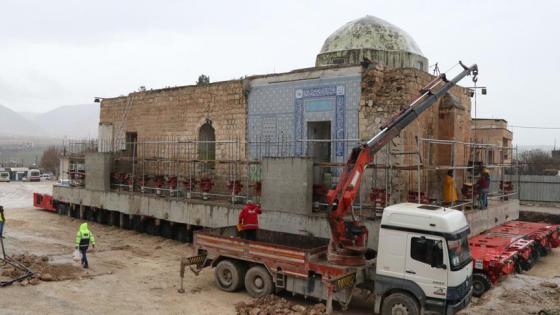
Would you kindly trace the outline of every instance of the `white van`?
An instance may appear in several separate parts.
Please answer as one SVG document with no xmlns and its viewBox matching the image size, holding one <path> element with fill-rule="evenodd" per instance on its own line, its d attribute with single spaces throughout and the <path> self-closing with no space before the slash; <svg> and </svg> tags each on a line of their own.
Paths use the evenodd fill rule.
<svg viewBox="0 0 560 315">
<path fill-rule="evenodd" d="M 0 182 L 10 182 L 10 173 L 6 171 L 0 171 Z"/>
<path fill-rule="evenodd" d="M 32 182 L 36 182 L 40 181 L 41 178 L 40 177 L 41 174 L 39 170 L 35 169 L 32 169 L 27 171 L 25 177 L 22 179 L 25 181 Z"/>
</svg>

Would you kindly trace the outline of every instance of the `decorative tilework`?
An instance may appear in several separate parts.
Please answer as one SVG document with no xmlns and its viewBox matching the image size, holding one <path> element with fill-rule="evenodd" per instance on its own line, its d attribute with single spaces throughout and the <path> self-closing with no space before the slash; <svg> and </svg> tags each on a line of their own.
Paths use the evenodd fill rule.
<svg viewBox="0 0 560 315">
<path fill-rule="evenodd" d="M 331 98 L 317 98 L 319 99 L 314 99 L 304 100 L 304 106 L 305 112 L 326 112 L 333 111 L 334 105 L 333 99 Z"/>
<path fill-rule="evenodd" d="M 248 139 L 255 140 L 265 135 L 273 141 L 277 139 L 292 140 L 307 140 L 307 121 L 331 121 L 332 139 L 358 139 L 358 121 L 361 78 L 358 74 L 351 76 L 314 79 L 261 85 L 252 87 L 248 99 Z M 341 141 L 334 141 L 332 149 L 332 161 L 343 161 L 352 144 Z M 299 145 L 291 146 L 292 151 L 286 154 L 300 156 L 305 153 L 305 142 L 300 142 Z M 271 122 L 263 122 L 271 117 L 276 117 L 275 125 Z M 324 102 L 331 101 L 332 109 L 328 109 Z M 274 129 L 277 135 L 272 135 Z M 254 150 L 249 151 L 254 155 Z"/>
</svg>

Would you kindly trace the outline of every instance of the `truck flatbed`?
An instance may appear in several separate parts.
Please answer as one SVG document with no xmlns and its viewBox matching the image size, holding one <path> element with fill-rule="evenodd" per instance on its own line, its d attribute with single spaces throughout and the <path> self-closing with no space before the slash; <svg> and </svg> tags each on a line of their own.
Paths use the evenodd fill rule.
<svg viewBox="0 0 560 315">
<path fill-rule="evenodd" d="M 208 259 L 215 261 L 218 257 L 227 257 L 265 264 L 268 269 L 300 278 L 307 279 L 311 271 L 325 280 L 333 280 L 355 273 L 358 268 L 331 264 L 327 262 L 327 252 L 329 240 L 324 238 L 280 232 L 262 229 L 257 230 L 256 240 L 247 240 L 239 237 L 235 226 L 207 229 L 195 232 L 193 244 L 196 249 L 204 249 Z"/>
</svg>

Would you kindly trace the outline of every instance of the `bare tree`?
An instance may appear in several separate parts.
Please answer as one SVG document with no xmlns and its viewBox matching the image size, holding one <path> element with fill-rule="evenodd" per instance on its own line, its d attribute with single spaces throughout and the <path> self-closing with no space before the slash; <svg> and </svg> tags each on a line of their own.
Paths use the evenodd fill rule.
<svg viewBox="0 0 560 315">
<path fill-rule="evenodd" d="M 60 149 L 55 146 L 49 146 L 49 147 L 45 149 L 41 158 L 40 162 L 40 166 L 43 170 L 51 172 L 57 176 L 59 175 L 59 162 L 60 156 L 61 154 Z"/>
<path fill-rule="evenodd" d="M 519 157 L 520 167 L 520 172 L 525 175 L 553 175 L 557 174 L 560 167 L 560 162 L 553 158 L 549 152 L 542 151 L 537 149 L 538 150 L 533 150 L 522 152 Z"/>
</svg>

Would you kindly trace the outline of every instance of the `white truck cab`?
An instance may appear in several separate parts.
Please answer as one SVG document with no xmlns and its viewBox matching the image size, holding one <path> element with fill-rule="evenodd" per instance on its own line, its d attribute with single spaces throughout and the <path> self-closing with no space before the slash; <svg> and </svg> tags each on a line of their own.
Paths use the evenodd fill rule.
<svg viewBox="0 0 560 315">
<path fill-rule="evenodd" d="M 385 208 L 380 227 L 375 280 L 375 291 L 377 296 L 375 309 L 376 313 L 389 314 L 415 314 L 414 308 L 421 308 L 424 313 L 452 314 L 469 304 L 472 293 L 472 260 L 468 244 L 469 226 L 465 216 L 461 211 L 435 206 L 410 203 L 402 203 Z M 398 292 L 396 300 L 394 292 Z"/>
</svg>

